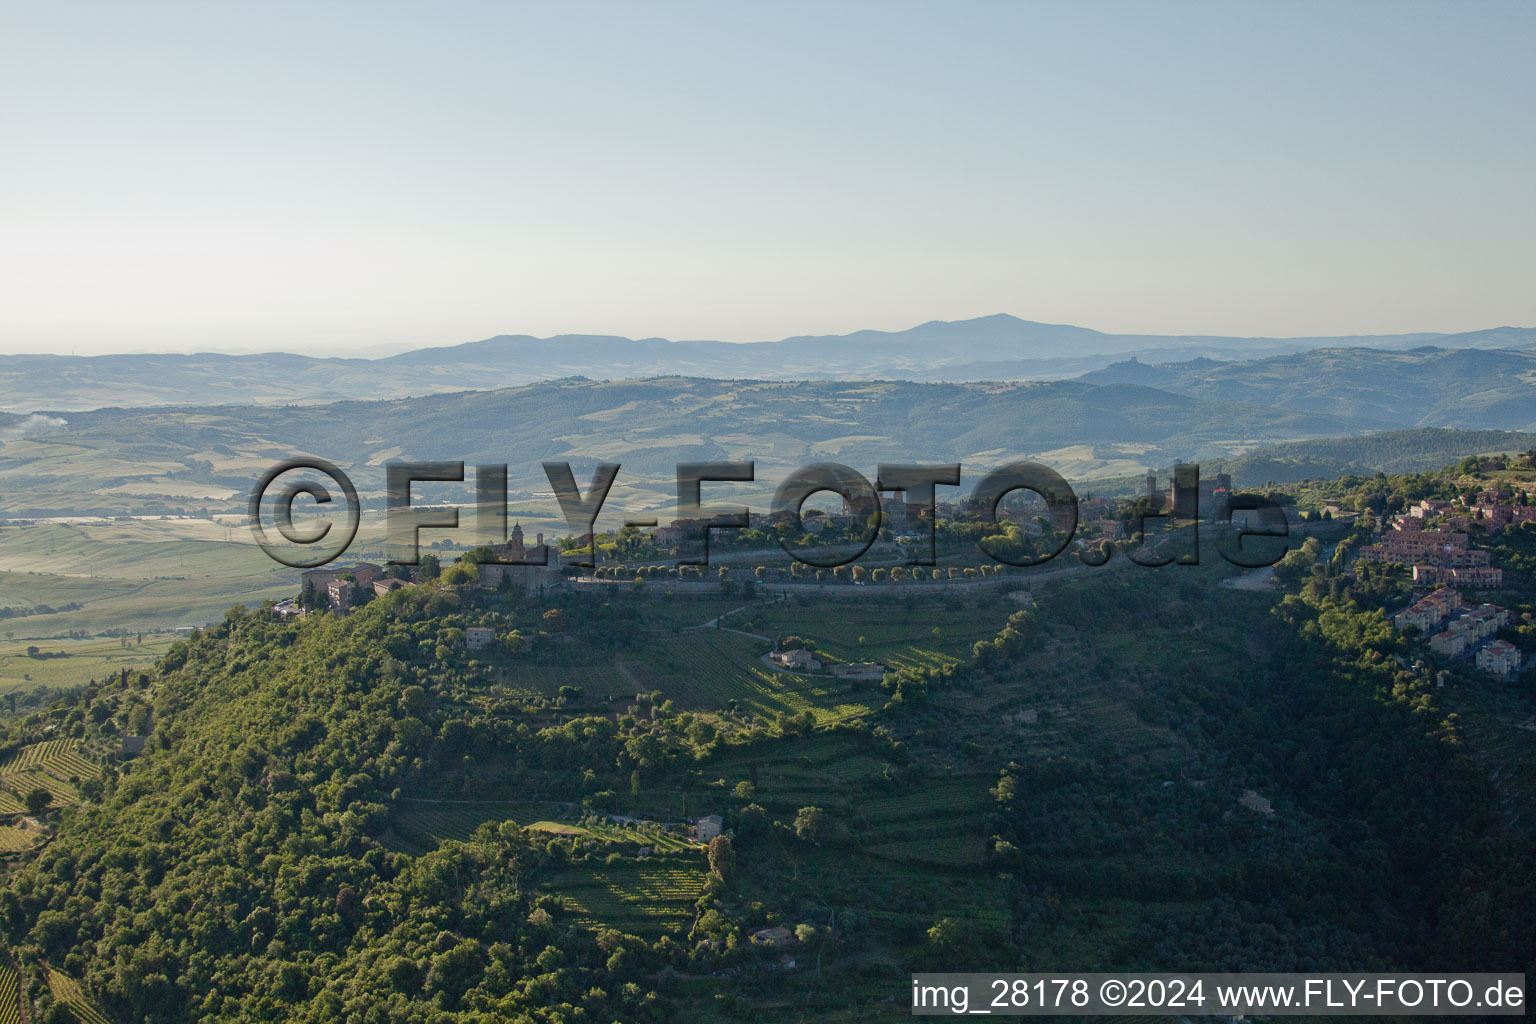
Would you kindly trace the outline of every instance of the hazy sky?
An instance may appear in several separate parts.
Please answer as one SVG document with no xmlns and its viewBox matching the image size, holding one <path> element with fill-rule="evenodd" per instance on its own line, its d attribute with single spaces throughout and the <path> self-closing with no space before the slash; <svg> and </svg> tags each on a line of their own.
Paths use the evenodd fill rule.
<svg viewBox="0 0 1536 1024">
<path fill-rule="evenodd" d="M 1121 332 L 1293 335 L 1536 326 L 1536 3 L 1385 4 L 667 3 L 164 4 L 0 3 L 0 352 L 285 348 L 311 352 L 461 342 L 500 333 L 588 332 L 746 341 L 1002 313 Z"/>
</svg>

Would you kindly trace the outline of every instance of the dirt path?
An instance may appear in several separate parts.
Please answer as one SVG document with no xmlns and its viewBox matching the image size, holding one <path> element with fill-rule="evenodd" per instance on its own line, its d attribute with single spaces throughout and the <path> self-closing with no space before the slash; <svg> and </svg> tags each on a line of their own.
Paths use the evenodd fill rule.
<svg viewBox="0 0 1536 1024">
<path fill-rule="evenodd" d="M 729 627 L 720 626 L 723 619 L 752 608 L 763 607 L 762 603 L 754 602 L 741 606 L 719 615 L 697 626 L 687 627 L 691 630 L 718 628 L 772 642 L 773 638 Z M 786 600 L 788 595 L 781 595 L 776 600 L 765 604 L 771 604 Z"/>
</svg>

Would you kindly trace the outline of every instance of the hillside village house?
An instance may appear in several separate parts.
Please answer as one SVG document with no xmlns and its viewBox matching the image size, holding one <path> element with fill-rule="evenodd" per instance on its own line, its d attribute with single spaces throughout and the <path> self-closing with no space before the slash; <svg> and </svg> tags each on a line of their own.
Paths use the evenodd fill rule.
<svg viewBox="0 0 1536 1024">
<path fill-rule="evenodd" d="M 708 842 L 721 834 L 723 829 L 723 818 L 719 815 L 709 815 L 694 819 L 693 830 L 695 838 L 703 842 Z"/>
<path fill-rule="evenodd" d="M 1500 589 L 1503 585 L 1503 570 L 1497 567 L 1443 568 L 1427 565 L 1414 565 L 1412 572 L 1413 583 L 1418 586 L 1445 586 L 1474 589 Z"/>
<path fill-rule="evenodd" d="M 770 654 L 770 660 L 783 667 L 798 671 L 819 671 L 822 667 L 822 663 L 807 649 L 795 649 L 793 650 L 775 651 Z"/>
<path fill-rule="evenodd" d="M 341 567 L 308 569 L 301 574 L 301 596 L 308 596 L 312 594 L 326 594 L 330 583 L 340 579 L 351 570 Z"/>
<path fill-rule="evenodd" d="M 1458 657 L 1465 651 L 1467 641 L 1464 635 L 1446 630 L 1436 634 L 1430 638 L 1429 645 L 1434 652 L 1442 657 L 1451 658 Z"/>
<path fill-rule="evenodd" d="M 1424 635 L 1429 635 L 1438 628 L 1448 615 L 1462 608 L 1463 602 L 1459 592 L 1449 588 L 1441 588 L 1427 595 L 1394 616 L 1394 623 L 1399 630 L 1412 625 Z"/>
<path fill-rule="evenodd" d="M 1392 617 L 1392 625 L 1399 629 L 1412 627 L 1428 638 L 1428 646 L 1442 657 L 1458 657 L 1476 648 L 1476 666 L 1503 679 L 1513 676 L 1521 664 L 1521 652 L 1513 644 L 1500 640 L 1484 643 L 1510 622 L 1510 610 L 1497 605 L 1481 605 L 1468 609 L 1458 592 L 1443 585 L 1441 589 L 1425 595 Z M 1427 575 L 1423 570 L 1438 574 L 1464 573 L 1499 570 L 1438 570 L 1432 567 L 1415 567 L 1415 581 Z"/>
<path fill-rule="evenodd" d="M 1466 608 L 1459 593 L 1449 589 L 1439 589 L 1392 616 L 1394 625 L 1400 629 L 1412 626 L 1429 636 L 1428 644 L 1435 653 L 1447 658 L 1458 657 L 1488 640 L 1510 622 L 1510 614 L 1507 609 L 1491 604 L 1483 604 L 1473 608 Z M 1508 660 L 1507 651 L 1485 657 L 1486 646 L 1477 652 L 1477 663 L 1480 668 L 1489 657 L 1502 665 Z M 1514 653 L 1514 660 L 1518 665 L 1519 651 L 1506 644 Z"/>
<path fill-rule="evenodd" d="M 1454 529 L 1464 529 L 1474 526 L 1490 529 L 1500 529 L 1508 525 L 1536 520 L 1536 507 L 1526 504 L 1514 505 L 1515 492 L 1502 489 L 1486 489 L 1478 493 L 1466 516 L 1455 515 L 1452 502 L 1424 499 L 1397 518 L 1394 527 L 1400 530 L 1422 529 L 1425 520 L 1446 517 L 1442 521 Z"/>
<path fill-rule="evenodd" d="M 344 579 L 339 579 L 329 583 L 327 589 L 328 603 L 330 608 L 335 611 L 346 611 L 352 606 L 353 588 L 352 583 Z"/>
<path fill-rule="evenodd" d="M 1111 540 L 1121 540 L 1127 537 L 1125 524 L 1116 520 L 1097 519 L 1083 523 L 1084 534 L 1090 536 L 1096 535 Z"/>
<path fill-rule="evenodd" d="M 380 566 L 370 563 L 358 563 L 352 566 L 310 569 L 301 574 L 301 598 L 317 594 L 324 594 L 328 605 L 332 610 L 343 611 L 350 608 L 359 591 L 372 596 L 375 583 L 385 577 L 385 570 Z"/>
<path fill-rule="evenodd" d="M 1492 642 L 1477 652 L 1476 663 L 1478 668 L 1502 679 L 1512 678 L 1519 670 L 1522 658 L 1519 649 L 1507 641 L 1500 639 Z"/>
<path fill-rule="evenodd" d="M 1418 563 L 1449 567 L 1489 564 L 1487 551 L 1470 549 L 1469 536 L 1465 533 L 1406 528 L 1386 533 L 1379 543 L 1360 548 L 1357 558 L 1364 561 Z"/>
<path fill-rule="evenodd" d="M 470 627 L 465 630 L 465 643 L 468 650 L 479 650 L 487 648 L 493 645 L 495 641 L 495 632 L 492 628 L 480 627 Z"/>
<path fill-rule="evenodd" d="M 668 526 L 658 528 L 652 532 L 653 542 L 658 546 L 664 548 L 675 547 L 683 543 L 687 536 L 686 526 L 677 523 Z"/>
<path fill-rule="evenodd" d="M 750 934 L 750 940 L 753 944 L 773 948 L 781 948 L 791 945 L 796 942 L 794 934 L 787 928 L 782 925 L 761 929 Z"/>
<path fill-rule="evenodd" d="M 1423 499 L 1418 504 L 1411 507 L 1408 511 L 1411 516 L 1421 519 L 1428 519 L 1451 511 L 1452 502 L 1441 500 Z"/>
<path fill-rule="evenodd" d="M 1421 522 L 1405 517 L 1400 517 L 1378 543 L 1361 548 L 1356 559 L 1363 562 L 1400 563 L 1411 566 L 1414 585 L 1423 586 L 1483 589 L 1497 589 L 1503 586 L 1503 570 L 1491 565 L 1491 556 L 1487 550 L 1471 548 L 1469 536 L 1464 532 L 1424 529 Z"/>
</svg>

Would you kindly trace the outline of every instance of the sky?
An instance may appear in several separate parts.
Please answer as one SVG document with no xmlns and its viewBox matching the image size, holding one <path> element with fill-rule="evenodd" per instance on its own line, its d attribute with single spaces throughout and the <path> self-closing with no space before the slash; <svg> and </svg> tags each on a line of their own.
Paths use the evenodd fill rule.
<svg viewBox="0 0 1536 1024">
<path fill-rule="evenodd" d="M 516 334 L 598 333 L 739 341 L 881 329 L 1000 313 L 1115 332 L 1278 336 L 1445 331 L 1536 325 L 1536 5 L 1525 3 L 772 3 L 0 3 L 0 353 L 231 350 L 370 353 Z"/>
</svg>

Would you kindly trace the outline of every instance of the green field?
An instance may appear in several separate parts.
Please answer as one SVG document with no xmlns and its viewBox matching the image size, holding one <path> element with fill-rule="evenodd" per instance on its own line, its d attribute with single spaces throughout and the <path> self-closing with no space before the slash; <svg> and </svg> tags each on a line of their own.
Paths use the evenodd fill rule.
<svg viewBox="0 0 1536 1024">
<path fill-rule="evenodd" d="M 0 526 L 0 569 L 69 576 L 95 576 L 122 579 L 151 579 L 170 576 L 214 576 L 239 577 L 265 573 L 278 566 L 253 543 L 248 529 L 199 519 L 180 520 L 151 520 L 93 523 L 42 523 Z"/>
<path fill-rule="evenodd" d="M 146 635 L 141 643 L 134 637 L 123 638 L 113 637 L 97 637 L 85 639 L 35 640 L 0 640 L 0 696 L 44 686 L 55 688 L 75 688 L 127 668 L 145 668 L 165 653 L 175 639 L 174 635 Z M 67 656 L 31 657 L 27 652 L 30 646 L 36 646 L 41 654 Z"/>
<path fill-rule="evenodd" d="M 250 542 L 246 529 L 201 520 L 148 520 L 78 524 L 56 523 L 0 526 L 0 606 L 23 607 L 77 603 L 83 607 L 71 611 L 0 619 L 0 634 L 16 639 L 60 636 L 72 632 L 98 633 L 119 628 L 137 632 L 205 624 L 219 618 L 232 605 L 294 595 L 298 587 L 298 573 L 273 561 Z"/>
</svg>

